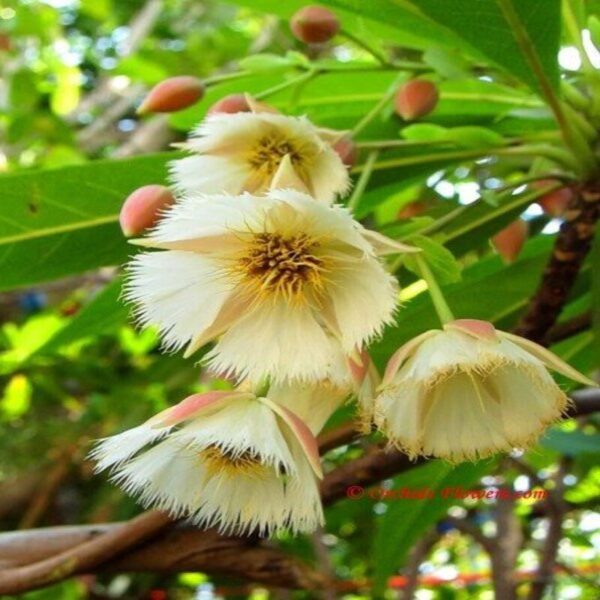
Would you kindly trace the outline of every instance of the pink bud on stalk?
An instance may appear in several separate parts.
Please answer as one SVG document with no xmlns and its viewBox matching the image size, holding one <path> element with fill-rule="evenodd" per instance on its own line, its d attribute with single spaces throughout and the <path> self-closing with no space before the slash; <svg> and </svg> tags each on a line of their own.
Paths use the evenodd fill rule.
<svg viewBox="0 0 600 600">
<path fill-rule="evenodd" d="M 198 102 L 204 95 L 205 89 L 202 81 L 195 77 L 189 76 L 179 76 L 166 79 L 155 86 L 149 93 L 137 110 L 137 114 L 144 114 L 158 112 L 175 112 L 186 108 Z"/>
<path fill-rule="evenodd" d="M 136 235 L 155 224 L 159 216 L 160 211 L 173 203 L 174 199 L 168 188 L 158 185 L 149 185 L 137 189 L 126 199 L 121 209 L 119 220 L 122 231 L 126 237 Z"/>
<path fill-rule="evenodd" d="M 299 40 L 306 43 L 322 43 L 327 41 L 334 37 L 338 32 L 340 28 L 340 23 L 337 17 L 332 11 L 320 6 L 306 6 L 295 13 L 292 17 L 290 23 L 291 30 L 294 36 Z"/>
<path fill-rule="evenodd" d="M 411 202 L 405 205 L 398 211 L 397 215 L 397 219 L 401 220 L 404 219 L 409 219 L 420 215 L 427 211 L 428 207 L 427 202 L 420 200 L 416 200 L 418 201 Z"/>
<path fill-rule="evenodd" d="M 215 103 L 208 109 L 207 114 L 210 115 L 220 113 L 234 114 L 240 112 L 250 112 L 251 109 L 249 105 L 245 94 L 232 94 L 222 98 Z"/>
<path fill-rule="evenodd" d="M 574 196 L 572 188 L 567 187 L 562 187 L 546 194 L 537 199 L 536 201 L 548 216 L 555 218 L 563 216 L 569 203 Z M 533 189 L 540 190 L 558 182 L 555 180 L 548 179 L 536 181 L 532 185 Z"/>
<path fill-rule="evenodd" d="M 414 120 L 427 115 L 433 111 L 437 104 L 439 99 L 439 94 L 436 85 L 430 81 L 422 80 L 411 80 L 404 84 L 398 91 L 394 99 L 395 112 L 406 121 Z"/>
<path fill-rule="evenodd" d="M 357 157 L 357 149 L 352 139 L 348 136 L 343 136 L 340 140 L 333 144 L 333 149 L 338 155 L 342 161 L 346 166 L 351 167 L 355 164 Z"/>
<path fill-rule="evenodd" d="M 523 246 L 528 235 L 529 227 L 525 221 L 518 219 L 496 234 L 492 239 L 492 243 L 505 262 L 510 263 L 514 262 L 517 258 Z"/>
</svg>

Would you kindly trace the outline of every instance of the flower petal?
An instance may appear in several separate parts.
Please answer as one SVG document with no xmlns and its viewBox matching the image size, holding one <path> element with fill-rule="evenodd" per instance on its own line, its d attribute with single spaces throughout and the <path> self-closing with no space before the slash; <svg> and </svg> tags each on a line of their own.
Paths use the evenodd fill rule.
<svg viewBox="0 0 600 600">
<path fill-rule="evenodd" d="M 166 346 L 173 349 L 179 349 L 213 324 L 230 292 L 230 285 L 221 275 L 218 265 L 195 253 L 176 251 L 160 251 L 136 255 L 129 267 L 129 275 L 125 288 L 125 299 L 136 303 L 136 314 L 143 325 L 154 324 L 160 328 L 163 340 Z"/>
<path fill-rule="evenodd" d="M 291 160 L 290 155 L 286 154 L 281 161 L 277 170 L 271 182 L 270 187 L 274 189 L 295 189 L 307 194 L 310 193 L 305 184 L 298 175 L 293 166 Z"/>
<path fill-rule="evenodd" d="M 388 362 L 385 371 L 382 383 L 382 387 L 389 385 L 395 376 L 402 364 L 417 347 L 424 341 L 430 337 L 439 333 L 439 330 L 430 330 L 411 339 L 398 349 L 392 356 Z"/>
<path fill-rule="evenodd" d="M 269 375 L 275 380 L 282 381 L 295 378 L 302 380 L 317 380 L 327 377 L 330 357 L 335 354 L 335 345 L 315 319 L 311 307 L 300 304 L 292 308 L 282 300 L 258 304 L 231 327 L 220 339 L 217 344 L 207 357 L 212 368 L 218 372 L 234 373 L 241 378 L 258 379 L 265 375 Z"/>
<path fill-rule="evenodd" d="M 211 325 L 194 336 L 191 340 L 184 353 L 184 358 L 191 356 L 194 352 L 222 334 L 243 317 L 248 308 L 247 303 L 243 297 L 234 291 L 222 305 L 219 312 Z"/>
<path fill-rule="evenodd" d="M 548 367 L 556 371 L 573 380 L 586 385 L 597 387 L 598 383 L 582 374 L 545 347 L 517 335 L 502 331 L 498 331 L 498 335 L 516 344 L 527 351 L 540 360 Z"/>
<path fill-rule="evenodd" d="M 339 262 L 329 275 L 330 284 L 329 291 L 337 322 L 339 322 L 342 336 L 341 340 L 344 350 L 348 352 L 379 335 L 385 325 L 391 323 L 397 303 L 397 281 L 383 267 L 377 260 L 371 257 L 366 257 L 362 260 L 352 260 L 343 265 Z"/>
<path fill-rule="evenodd" d="M 169 165 L 170 180 L 175 191 L 180 194 L 219 193 L 225 193 L 238 194 L 242 192 L 244 183 L 250 172 L 249 166 L 244 162 L 233 157 L 203 154 L 186 157 L 172 161 Z"/>
</svg>

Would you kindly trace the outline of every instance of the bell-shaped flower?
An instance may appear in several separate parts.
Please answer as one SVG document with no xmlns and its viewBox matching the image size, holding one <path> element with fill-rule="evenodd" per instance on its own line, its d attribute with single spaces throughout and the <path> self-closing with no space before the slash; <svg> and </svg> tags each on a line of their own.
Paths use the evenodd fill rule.
<svg viewBox="0 0 600 600">
<path fill-rule="evenodd" d="M 578 382 L 595 384 L 542 346 L 515 335 L 496 330 L 491 323 L 477 320 L 464 319 L 447 323 L 443 330 L 432 330 L 414 338 L 399 349 L 389 361 L 375 406 L 375 422 L 391 443 L 411 456 L 430 455 L 454 461 L 474 459 L 529 446 L 536 441 L 545 428 L 559 419 L 567 407 L 568 398 L 548 373 L 550 368 Z"/>
<path fill-rule="evenodd" d="M 296 533 L 313 531 L 323 520 L 317 480 L 322 477 L 316 441 L 308 426 L 290 410 L 268 398 L 242 391 L 214 391 L 190 396 L 178 404 L 156 415 L 140 426 L 100 441 L 91 455 L 97 462 L 97 470 L 111 469 L 111 479 L 146 506 L 168 511 L 174 518 L 185 517 L 197 524 L 209 527 L 213 526 L 226 533 L 242 533 L 257 532 L 264 535 L 286 528 Z"/>
<path fill-rule="evenodd" d="M 169 210 L 148 238 L 137 240 L 138 244 L 164 250 L 136 256 L 130 266 L 126 297 L 136 305 L 139 321 L 159 326 L 166 347 L 176 350 L 185 346 L 187 356 L 213 339 L 220 338 L 206 359 L 218 372 L 256 380 L 269 375 L 273 381 L 292 379 L 316 381 L 328 378 L 340 347 L 345 354 L 350 354 L 380 333 L 385 324 L 392 320 L 397 301 L 397 282 L 385 269 L 377 254 L 409 251 L 413 249 L 366 230 L 342 207 L 316 202 L 305 194 L 292 190 L 272 190 L 265 196 L 205 196 L 184 198 Z"/>
<path fill-rule="evenodd" d="M 336 196 L 345 192 L 349 186 L 348 170 L 332 146 L 343 137 L 344 133 L 316 127 L 305 117 L 285 116 L 269 109 L 247 97 L 251 112 L 238 112 L 234 114 L 217 113 L 209 114 L 193 132 L 187 142 L 177 145 L 193 155 L 173 161 L 170 166 L 171 177 L 174 189 L 180 194 L 223 193 L 235 195 L 244 192 L 260 194 L 272 187 L 284 160 L 289 162 L 294 172 L 295 188 L 305 192 L 322 201 L 333 202 Z"/>
</svg>

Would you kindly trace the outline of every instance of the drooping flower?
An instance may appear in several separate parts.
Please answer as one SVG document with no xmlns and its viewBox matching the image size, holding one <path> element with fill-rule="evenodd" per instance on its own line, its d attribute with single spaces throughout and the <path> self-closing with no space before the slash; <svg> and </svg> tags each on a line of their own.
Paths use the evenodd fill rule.
<svg viewBox="0 0 600 600">
<path fill-rule="evenodd" d="M 376 400 L 376 423 L 392 443 L 412 456 L 431 455 L 455 461 L 473 459 L 528 446 L 535 441 L 546 427 L 560 418 L 569 403 L 566 396 L 549 374 L 548 369 L 552 369 L 576 381 L 594 385 L 591 381 L 543 347 L 518 336 L 495 329 L 489 322 L 465 319 L 447 323 L 442 330 L 433 330 L 416 337 L 400 348 L 389 362 L 379 396 Z"/>
<path fill-rule="evenodd" d="M 172 162 L 170 168 L 174 189 L 181 194 L 224 193 L 236 195 L 245 192 L 260 194 L 272 187 L 284 159 L 290 162 L 294 174 L 295 188 L 305 192 L 322 201 L 332 202 L 337 194 L 341 194 L 349 188 L 348 170 L 332 146 L 343 137 L 343 133 L 316 127 L 307 118 L 288 116 L 265 110 L 249 98 L 251 112 L 239 112 L 234 114 L 212 113 L 193 132 L 188 141 L 179 146 L 194 154 Z"/>
<path fill-rule="evenodd" d="M 98 471 L 112 469 L 111 479 L 146 506 L 168 511 L 174 518 L 185 517 L 199 525 L 218 528 L 221 532 L 241 534 L 255 531 L 263 535 L 287 528 L 296 533 L 313 531 L 323 520 L 317 481 L 322 477 L 316 441 L 308 426 L 290 410 L 270 399 L 242 391 L 215 391 L 190 396 L 178 404 L 156 415 L 142 425 L 101 441 L 92 453 Z"/>
<path fill-rule="evenodd" d="M 345 385 L 327 380 L 314 383 L 307 383 L 295 382 L 291 384 L 272 384 L 269 391 L 269 398 L 278 405 L 288 409 L 300 418 L 309 428 L 314 435 L 318 434 L 331 416 L 349 397 L 352 391 L 350 385 Z"/>
<path fill-rule="evenodd" d="M 158 324 L 166 346 L 176 350 L 185 346 L 187 356 L 213 339 L 220 338 L 207 358 L 216 371 L 256 380 L 268 375 L 275 381 L 295 378 L 314 381 L 328 378 L 341 346 L 343 353 L 350 354 L 377 335 L 392 318 L 397 298 L 396 281 L 378 260 L 376 253 L 411 251 L 408 247 L 366 230 L 350 216 L 346 209 L 317 202 L 308 196 L 293 190 L 272 190 L 265 196 L 202 196 L 185 198 L 172 207 L 149 237 L 137 243 L 165 251 L 140 254 L 132 261 L 126 297 L 135 303 L 140 320 L 145 324 Z"/>
</svg>

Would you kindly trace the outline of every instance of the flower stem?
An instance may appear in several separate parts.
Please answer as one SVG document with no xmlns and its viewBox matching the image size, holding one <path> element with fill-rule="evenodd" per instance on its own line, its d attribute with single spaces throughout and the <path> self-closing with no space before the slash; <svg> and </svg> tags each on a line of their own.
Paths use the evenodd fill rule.
<svg viewBox="0 0 600 600">
<path fill-rule="evenodd" d="M 224 82 L 250 76 L 252 72 L 244 70 L 242 71 L 238 71 L 226 73 L 217 74 L 211 77 L 204 79 L 203 82 L 206 87 L 217 85 Z"/>
<path fill-rule="evenodd" d="M 389 88 L 388 90 L 371 110 L 354 126 L 350 133 L 351 137 L 356 137 L 372 120 L 378 116 L 395 94 L 399 84 L 398 79 L 396 79 Z"/>
<path fill-rule="evenodd" d="M 260 100 L 293 86 L 306 82 L 319 74 L 319 70 L 311 69 L 294 78 L 253 95 L 255 99 Z"/>
<path fill-rule="evenodd" d="M 384 160 L 374 164 L 373 169 L 377 170 L 437 162 L 483 158 L 489 156 L 499 155 L 518 156 L 544 156 L 569 168 L 573 168 L 573 159 L 572 155 L 560 148 L 553 147 L 548 144 L 533 144 L 528 145 L 509 147 L 487 148 L 459 150 L 452 150 L 448 152 L 439 152 L 423 155 L 403 157 L 394 159 Z M 358 165 L 352 169 L 353 173 L 361 172 L 365 165 Z"/>
<path fill-rule="evenodd" d="M 421 276 L 427 284 L 429 293 L 431 297 L 434 307 L 442 325 L 454 320 L 455 318 L 436 280 L 425 259 L 418 254 L 414 254 L 414 258 Z"/>
<path fill-rule="evenodd" d="M 347 204 L 348 208 L 353 211 L 355 210 L 363 194 L 371 176 L 373 169 L 373 167 L 379 155 L 378 149 L 370 152 L 364 164 L 358 180 L 351 196 Z"/>
</svg>

